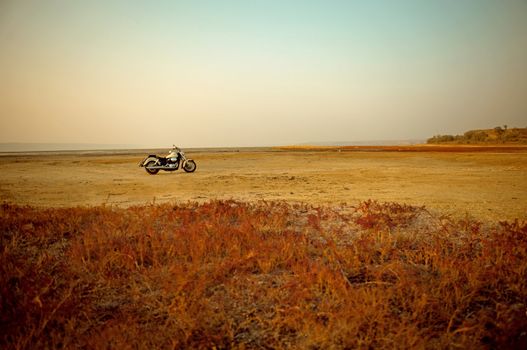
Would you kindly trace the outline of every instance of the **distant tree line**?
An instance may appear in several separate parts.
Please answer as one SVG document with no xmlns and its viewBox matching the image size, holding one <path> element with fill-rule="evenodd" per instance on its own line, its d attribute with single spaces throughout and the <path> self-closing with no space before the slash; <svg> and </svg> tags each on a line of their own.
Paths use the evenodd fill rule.
<svg viewBox="0 0 527 350">
<path fill-rule="evenodd" d="M 466 132 L 462 135 L 437 135 L 427 140 L 427 144 L 489 144 L 504 143 L 523 144 L 527 144 L 527 128 L 508 128 L 506 124 L 502 127 L 498 126 L 492 129 L 476 130 L 471 130 Z"/>
</svg>

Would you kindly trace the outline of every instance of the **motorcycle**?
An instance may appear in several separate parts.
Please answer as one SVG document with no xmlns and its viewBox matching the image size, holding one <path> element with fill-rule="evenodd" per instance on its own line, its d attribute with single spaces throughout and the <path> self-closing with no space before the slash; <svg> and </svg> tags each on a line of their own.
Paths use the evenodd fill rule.
<svg viewBox="0 0 527 350">
<path fill-rule="evenodd" d="M 186 157 L 184 152 L 173 144 L 173 148 L 169 152 L 169 154 L 165 157 L 150 154 L 146 157 L 139 163 L 139 167 L 144 167 L 147 173 L 151 175 L 158 174 L 159 170 L 170 171 L 177 171 L 180 165 L 185 172 L 190 173 L 194 172 L 197 168 L 195 161 Z"/>
</svg>

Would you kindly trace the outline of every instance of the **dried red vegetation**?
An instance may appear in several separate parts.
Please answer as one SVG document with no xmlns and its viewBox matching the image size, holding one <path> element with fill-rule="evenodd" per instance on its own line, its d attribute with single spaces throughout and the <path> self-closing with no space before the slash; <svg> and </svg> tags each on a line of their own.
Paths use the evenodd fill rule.
<svg viewBox="0 0 527 350">
<path fill-rule="evenodd" d="M 356 207 L 316 208 L 310 206 L 263 202 L 254 204 L 224 201 L 202 204 L 141 206 L 124 209 L 108 207 L 57 209 L 37 209 L 4 204 L 0 210 L 1 259 L 0 264 L 0 348 L 86 347 L 91 348 L 208 348 L 213 347 L 294 348 L 387 348 L 527 348 L 527 224 L 518 222 L 486 225 L 467 219 L 461 221 L 430 215 L 425 209 L 390 203 L 365 202 Z"/>
<path fill-rule="evenodd" d="M 443 144 L 441 145 L 431 144 L 426 145 L 402 145 L 396 146 L 392 145 L 364 146 L 288 146 L 274 147 L 277 149 L 285 151 L 296 151 L 300 152 L 307 151 L 322 151 L 357 152 L 444 152 L 448 153 L 463 152 L 493 152 L 491 153 L 500 152 L 510 153 L 513 152 L 527 152 L 527 146 L 516 144 L 477 145 L 461 144 Z"/>
</svg>

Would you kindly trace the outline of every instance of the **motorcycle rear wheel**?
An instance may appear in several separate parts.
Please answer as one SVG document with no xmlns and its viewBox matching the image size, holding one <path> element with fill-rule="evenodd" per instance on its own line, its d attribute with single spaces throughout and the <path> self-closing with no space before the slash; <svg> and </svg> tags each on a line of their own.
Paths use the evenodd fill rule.
<svg viewBox="0 0 527 350">
<path fill-rule="evenodd" d="M 151 166 L 155 166 L 155 164 L 156 162 L 152 160 L 153 161 L 149 161 L 145 166 L 145 169 L 148 174 L 153 175 L 157 174 L 159 171 L 159 169 L 150 169 L 147 167 Z"/>
<path fill-rule="evenodd" d="M 183 170 L 188 173 L 191 173 L 195 171 L 197 167 L 195 162 L 192 160 L 188 160 L 184 165 Z"/>
</svg>

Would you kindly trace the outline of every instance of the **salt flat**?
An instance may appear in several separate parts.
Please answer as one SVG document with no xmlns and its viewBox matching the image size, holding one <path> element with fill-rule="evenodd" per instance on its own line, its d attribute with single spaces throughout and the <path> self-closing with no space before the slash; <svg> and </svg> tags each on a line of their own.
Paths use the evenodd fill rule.
<svg viewBox="0 0 527 350">
<path fill-rule="evenodd" d="M 46 207 L 83 206 L 100 204 L 126 206 L 148 203 L 198 201 L 217 199 L 233 199 L 245 201 L 268 200 L 280 200 L 304 202 L 320 205 L 347 203 L 351 205 L 367 199 L 404 203 L 421 206 L 446 214 L 461 215 L 468 214 L 483 220 L 525 219 L 527 211 L 527 152 L 384 152 L 285 151 L 251 149 L 243 151 L 225 150 L 188 151 L 187 155 L 196 160 L 198 167 L 196 173 L 188 174 L 180 170 L 174 173 L 162 172 L 152 177 L 137 165 L 146 154 L 129 152 L 13 154 L 0 156 L 0 201 Z"/>
</svg>

